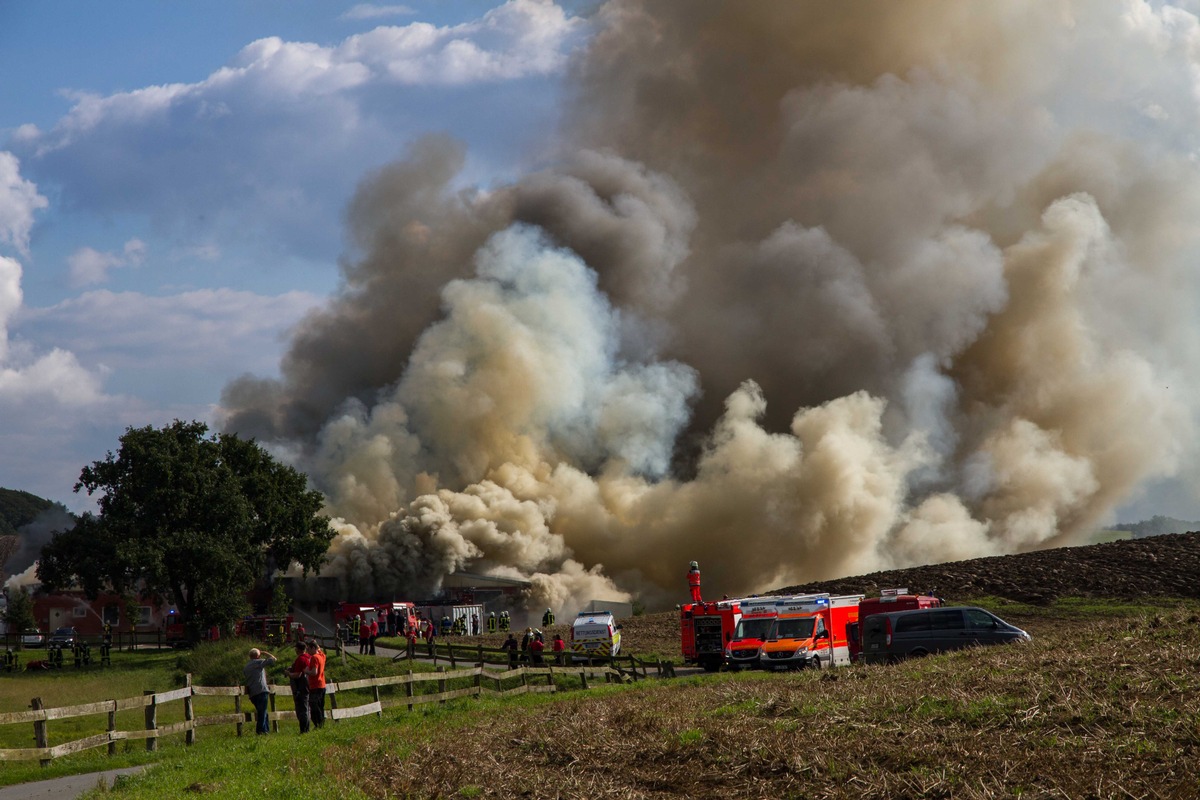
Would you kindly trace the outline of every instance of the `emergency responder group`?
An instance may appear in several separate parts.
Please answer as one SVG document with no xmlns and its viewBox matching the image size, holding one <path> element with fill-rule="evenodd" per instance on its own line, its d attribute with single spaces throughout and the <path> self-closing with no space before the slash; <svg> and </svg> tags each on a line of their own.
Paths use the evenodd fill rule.
<svg viewBox="0 0 1200 800">
<path fill-rule="evenodd" d="M 432 656 L 437 636 L 478 636 L 483 632 L 478 614 L 459 615 L 454 618 L 445 613 L 437 622 L 420 614 L 415 626 L 406 631 L 395 631 L 396 636 L 406 639 L 408 658 L 414 658 L 418 641 L 424 639 L 427 654 Z M 359 644 L 359 655 L 376 655 L 376 641 L 386 630 L 378 619 L 366 620 L 356 613 L 345 625 L 337 624 L 337 637 L 345 645 Z M 509 659 L 514 662 L 518 659 L 535 663 L 544 663 L 541 655 L 546 646 L 545 637 L 538 628 L 528 627 L 519 646 L 516 639 L 509 634 L 514 655 L 520 647 L 520 656 L 512 655 Z M 505 609 L 500 612 L 488 612 L 486 620 L 482 621 L 487 633 L 510 633 L 512 626 L 512 617 Z M 565 647 L 562 636 L 556 636 L 550 646 L 554 659 L 562 664 Z M 548 607 L 541 616 L 542 628 L 554 625 L 554 610 Z"/>
</svg>

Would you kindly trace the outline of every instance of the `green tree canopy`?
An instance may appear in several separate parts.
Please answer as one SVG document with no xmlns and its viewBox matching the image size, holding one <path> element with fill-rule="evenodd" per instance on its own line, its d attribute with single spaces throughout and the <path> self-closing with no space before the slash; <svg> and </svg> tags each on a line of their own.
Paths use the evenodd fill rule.
<svg viewBox="0 0 1200 800">
<path fill-rule="evenodd" d="M 91 598 L 104 589 L 123 594 L 141 591 L 172 601 L 193 633 L 208 626 L 228 624 L 239 616 L 245 607 L 245 594 L 260 576 L 297 562 L 306 573 L 319 568 L 333 535 L 328 518 L 319 514 L 324 500 L 319 492 L 308 490 L 305 475 L 276 461 L 258 444 L 227 433 L 210 437 L 204 423 L 177 421 L 163 428 L 129 428 L 121 438 L 119 452 L 84 468 L 74 490 L 98 495 L 99 514 L 84 514 L 72 530 L 57 533 L 43 551 L 37 575 L 50 589 L 78 583 Z"/>
<path fill-rule="evenodd" d="M 9 633 L 20 633 L 35 627 L 35 621 L 32 600 L 23 587 L 14 586 L 5 590 L 7 604 L 4 617 Z"/>
</svg>

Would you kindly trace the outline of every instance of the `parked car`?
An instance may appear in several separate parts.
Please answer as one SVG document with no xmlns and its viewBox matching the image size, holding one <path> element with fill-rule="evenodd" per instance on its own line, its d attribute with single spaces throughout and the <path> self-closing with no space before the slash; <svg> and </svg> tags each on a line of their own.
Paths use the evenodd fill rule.
<svg viewBox="0 0 1200 800">
<path fill-rule="evenodd" d="M 73 647 L 77 640 L 78 635 L 75 627 L 58 627 L 49 638 L 49 646 L 55 646 L 67 649 Z"/>
<path fill-rule="evenodd" d="M 948 607 L 909 610 L 874 614 L 863 620 L 863 656 L 867 663 L 891 663 L 901 659 L 960 649 L 970 646 L 1029 641 L 1031 637 L 1027 632 L 1006 622 L 988 611 L 975 607 Z"/>
<path fill-rule="evenodd" d="M 41 647 L 45 645 L 46 641 L 45 637 L 38 629 L 27 629 L 21 633 L 21 643 L 23 647 Z"/>
</svg>

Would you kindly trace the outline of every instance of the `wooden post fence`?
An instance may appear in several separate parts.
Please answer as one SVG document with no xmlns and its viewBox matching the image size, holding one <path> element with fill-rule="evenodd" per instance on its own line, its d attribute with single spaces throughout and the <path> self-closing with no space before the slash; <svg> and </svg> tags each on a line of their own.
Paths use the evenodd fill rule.
<svg viewBox="0 0 1200 800">
<path fill-rule="evenodd" d="M 34 721 L 34 732 L 35 746 L 39 749 L 47 749 L 49 745 L 47 722 L 43 719 Z M 35 711 L 42 711 L 45 707 L 41 698 L 32 698 L 31 707 Z M 44 759 L 40 762 L 43 767 L 47 766 L 51 763 L 51 759 Z"/>
<path fill-rule="evenodd" d="M 184 698 L 184 714 L 185 722 L 188 723 L 185 734 L 185 744 L 190 745 L 195 744 L 195 737 L 193 695 L 189 692 Z M 185 687 L 190 689 L 192 685 L 192 678 L 190 673 L 186 677 Z"/>
<path fill-rule="evenodd" d="M 145 690 L 142 694 L 150 696 L 150 700 L 146 706 L 144 715 L 145 719 L 145 729 L 152 732 L 157 730 L 157 706 L 153 691 Z M 146 751 L 153 752 L 157 750 L 157 736 L 151 735 L 146 738 Z"/>
<path fill-rule="evenodd" d="M 0 749 L 0 761 L 37 760 L 46 765 L 61 756 L 103 746 L 113 755 L 120 740 L 145 739 L 147 752 L 157 751 L 159 738 L 183 732 L 186 744 L 194 743 L 198 726 L 228 726 L 229 733 L 243 734 L 246 719 L 243 686 L 208 687 L 195 685 L 188 675 L 182 688 L 158 693 L 147 691 L 138 697 L 47 709 L 41 698 L 33 698 L 28 711 L 0 713 L 0 725 L 33 723 L 35 748 Z M 558 691 L 558 677 L 578 674 L 580 686 L 587 690 L 597 677 L 624 682 L 640 677 L 635 667 L 627 671 L 610 662 L 604 665 L 574 664 L 568 667 L 521 665 L 511 669 L 499 665 L 493 673 L 484 659 L 473 666 L 454 672 L 439 664 L 434 671 L 370 678 L 326 685 L 333 721 L 374 714 L 382 719 L 384 708 L 405 708 L 411 712 L 419 705 L 472 696 L 481 696 L 485 691 L 501 695 Z M 50 747 L 49 721 L 103 714 L 108 716 L 104 732 Z M 234 712 L 198 716 L 193 696 L 233 697 Z M 278 731 L 280 720 L 295 719 L 295 711 L 276 711 L 278 695 L 287 695 L 291 687 L 272 686 L 269 701 L 273 726 Z M 143 708 L 144 729 L 118 730 L 118 713 Z M 183 721 L 159 726 L 158 707 L 181 700 Z M 373 701 L 347 707 L 348 699 L 339 706 L 339 692 L 370 688 Z M 404 684 L 404 695 L 382 693 L 382 687 Z M 417 692 L 416 683 L 436 683 L 436 692 Z M 448 684 L 455 680 L 464 685 L 451 689 Z M 472 647 L 463 651 L 477 655 L 480 649 Z M 546 676 L 545 684 L 536 678 Z"/>
</svg>

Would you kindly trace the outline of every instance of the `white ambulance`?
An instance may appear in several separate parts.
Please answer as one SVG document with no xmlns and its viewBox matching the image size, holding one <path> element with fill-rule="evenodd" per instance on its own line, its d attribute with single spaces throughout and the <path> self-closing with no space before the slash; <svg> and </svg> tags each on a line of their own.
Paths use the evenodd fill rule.
<svg viewBox="0 0 1200 800">
<path fill-rule="evenodd" d="M 604 658 L 619 655 L 621 644 L 621 626 L 617 624 L 612 613 L 608 611 L 588 611 L 579 613 L 572 623 L 570 647 L 574 659 L 597 657 Z"/>
</svg>

